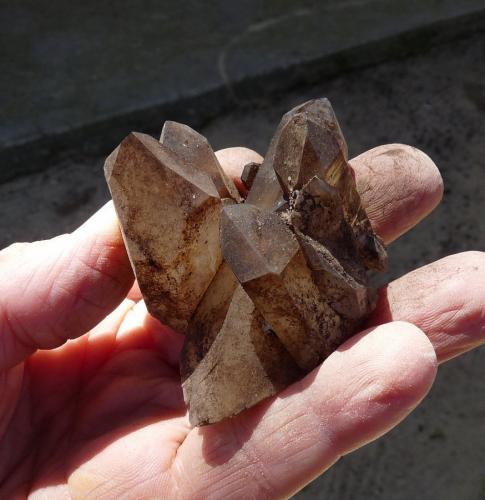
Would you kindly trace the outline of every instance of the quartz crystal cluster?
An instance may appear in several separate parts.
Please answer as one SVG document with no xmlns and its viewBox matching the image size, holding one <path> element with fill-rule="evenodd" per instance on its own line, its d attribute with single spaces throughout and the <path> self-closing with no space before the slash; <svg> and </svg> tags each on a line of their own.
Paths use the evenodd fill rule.
<svg viewBox="0 0 485 500">
<path fill-rule="evenodd" d="M 352 170 L 347 162 L 347 146 L 328 99 L 317 99 L 302 104 L 284 115 L 274 135 L 263 163 L 246 165 L 241 179 L 249 190 L 246 200 L 242 199 L 231 179 L 226 176 L 207 140 L 189 127 L 173 122 L 166 122 L 159 141 L 144 134 L 130 133 L 105 161 L 105 172 L 132 265 L 149 312 L 163 323 L 186 335 L 180 362 L 184 396 L 193 426 L 212 423 L 236 414 L 281 390 L 313 369 L 358 329 L 374 306 L 376 293 L 368 284 L 367 270 L 384 270 L 387 257 L 383 244 L 373 231 L 357 192 Z"/>
</svg>

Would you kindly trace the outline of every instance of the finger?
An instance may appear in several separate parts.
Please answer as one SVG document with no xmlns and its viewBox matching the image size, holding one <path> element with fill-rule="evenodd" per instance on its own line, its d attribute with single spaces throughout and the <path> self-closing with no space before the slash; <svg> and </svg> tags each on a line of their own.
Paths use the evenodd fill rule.
<svg viewBox="0 0 485 500">
<path fill-rule="evenodd" d="M 390 144 L 374 148 L 358 156 L 349 162 L 355 171 L 357 187 L 364 207 L 375 231 L 386 243 L 390 243 L 413 227 L 429 214 L 439 203 L 443 194 L 443 184 L 441 176 L 433 161 L 425 154 L 416 148 L 400 144 Z"/>
<path fill-rule="evenodd" d="M 40 350 L 28 358 L 28 372 L 33 382 L 33 390 L 39 399 L 44 401 L 49 408 L 55 408 L 59 407 L 72 396 L 72 387 L 77 387 L 80 380 L 92 380 L 100 370 L 114 354 L 117 347 L 116 337 L 119 329 L 128 313 L 135 306 L 134 302 L 126 299 L 102 321 L 85 336 L 64 344 L 60 349 Z"/>
<path fill-rule="evenodd" d="M 59 346 L 68 339 L 77 337 L 91 329 L 124 299 L 133 282 L 133 276 L 112 203 L 108 203 L 74 233 L 49 240 L 30 244 L 14 245 L 0 252 L 0 370 L 13 366 L 38 348 L 44 349 Z"/>
<path fill-rule="evenodd" d="M 113 313 L 97 326 L 89 332 L 90 342 L 98 350 L 98 344 L 106 340 L 107 332 L 106 324 L 108 319 L 112 321 L 108 324 L 117 327 L 108 329 L 115 338 L 114 344 L 117 351 L 125 350 L 150 349 L 157 352 L 158 357 L 178 372 L 180 354 L 185 336 L 163 324 L 149 314 L 145 303 L 138 294 L 139 289 L 136 282 L 128 294 L 128 298 L 123 303 L 129 304 L 121 310 L 125 311 L 123 315 Z"/>
<path fill-rule="evenodd" d="M 156 354 L 159 360 L 171 368 L 173 373 L 178 373 L 178 360 L 184 336 L 163 325 L 149 314 L 143 301 L 135 302 L 129 299 L 124 299 L 121 304 L 85 335 L 81 338 L 66 344 L 61 349 L 43 350 L 39 351 L 29 358 L 29 373 L 37 380 L 42 380 L 42 393 L 51 403 L 54 397 L 61 400 L 70 397 L 59 390 L 59 380 L 64 380 L 63 386 L 68 390 L 75 384 L 81 373 L 85 380 L 91 379 L 106 362 L 122 352 L 148 350 Z"/>
<path fill-rule="evenodd" d="M 247 194 L 247 190 L 241 179 L 241 175 L 245 165 L 252 162 L 260 163 L 264 160 L 258 153 L 250 149 L 242 147 L 232 147 L 217 151 L 215 154 L 225 171 L 234 182 L 240 193 L 244 196 Z"/>
<path fill-rule="evenodd" d="M 184 340 L 184 335 L 179 333 L 164 325 L 149 314 L 144 301 L 139 301 L 128 313 L 117 331 L 117 346 L 118 350 L 122 350 L 148 348 L 157 352 L 160 359 L 161 359 L 179 373 L 179 363 L 180 353 Z"/>
<path fill-rule="evenodd" d="M 342 456 L 382 435 L 398 423 L 413 410 L 431 388 L 436 372 L 436 358 L 430 342 L 422 332 L 411 324 L 398 322 L 383 325 L 357 335 L 344 344 L 319 367 L 301 381 L 288 388 L 278 396 L 236 417 L 211 426 L 193 430 L 179 448 L 172 468 L 176 487 L 183 488 L 184 496 L 202 498 L 212 495 L 222 498 L 236 497 L 243 492 L 246 498 L 274 498 L 287 497 L 320 474 Z"/>
<path fill-rule="evenodd" d="M 485 337 L 485 252 L 466 252 L 447 257 L 416 270 L 394 281 L 385 289 L 381 290 L 377 306 L 369 322 L 370 325 L 396 320 L 409 321 L 421 328 L 428 336 L 435 348 L 439 362 L 445 361 L 484 343 Z"/>
<path fill-rule="evenodd" d="M 430 158 L 416 148 L 398 144 L 392 144 L 377 147 L 362 154 L 349 162 L 355 172 L 357 187 L 364 206 L 375 231 L 388 244 L 414 226 L 431 212 L 441 200 L 443 189 L 442 179 L 437 168 Z M 256 153 L 245 148 L 229 148 L 216 153 L 224 169 L 232 176 L 240 176 L 244 166 L 251 161 L 261 162 L 262 158 Z"/>
</svg>

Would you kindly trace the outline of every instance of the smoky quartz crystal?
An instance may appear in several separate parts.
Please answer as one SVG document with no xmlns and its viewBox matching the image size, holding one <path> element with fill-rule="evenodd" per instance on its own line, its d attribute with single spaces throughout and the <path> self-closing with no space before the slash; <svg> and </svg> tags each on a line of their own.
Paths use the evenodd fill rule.
<svg viewBox="0 0 485 500">
<path fill-rule="evenodd" d="M 283 389 L 316 367 L 344 341 L 358 331 L 375 304 L 375 290 L 368 285 L 368 270 L 385 270 L 387 263 L 386 248 L 373 230 L 360 199 L 348 159 L 347 146 L 329 100 L 322 98 L 303 103 L 284 115 L 276 131 L 262 164 L 248 164 L 241 177 L 249 195 L 243 200 L 231 179 L 226 176 L 207 140 L 188 126 L 169 121 L 164 124 L 160 142 L 144 134 L 130 133 L 105 161 L 105 172 L 132 265 L 149 312 L 165 324 L 186 335 L 180 362 L 183 392 L 192 425 L 205 425 L 235 415 Z"/>
</svg>

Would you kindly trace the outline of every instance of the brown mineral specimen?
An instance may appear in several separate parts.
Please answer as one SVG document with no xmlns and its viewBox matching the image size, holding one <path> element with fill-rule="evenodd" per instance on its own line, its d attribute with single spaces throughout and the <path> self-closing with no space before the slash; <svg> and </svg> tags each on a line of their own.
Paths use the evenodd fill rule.
<svg viewBox="0 0 485 500">
<path fill-rule="evenodd" d="M 150 312 L 172 327 L 187 333 L 181 359 L 182 386 L 192 425 L 206 425 L 236 414 L 279 391 L 318 365 L 346 339 L 356 332 L 375 305 L 375 291 L 368 285 L 367 270 L 386 268 L 387 256 L 383 244 L 373 231 L 357 192 L 352 170 L 347 162 L 347 146 L 328 99 L 317 99 L 300 105 L 284 115 L 272 140 L 262 165 L 247 165 L 241 179 L 250 191 L 243 204 L 233 184 L 224 174 L 207 140 L 188 126 L 166 121 L 160 143 L 139 133 L 128 136 L 106 161 L 106 173 L 133 266 Z"/>
<path fill-rule="evenodd" d="M 246 201 L 262 208 L 273 208 L 280 203 L 283 193 L 280 185 L 277 181 L 276 173 L 279 163 L 283 159 L 283 165 L 291 165 L 292 157 L 301 153 L 301 148 L 290 154 L 289 158 L 282 158 L 282 150 L 295 148 L 295 144 L 302 140 L 302 133 L 298 131 L 310 116 L 313 123 L 320 124 L 322 128 L 325 127 L 324 133 L 328 134 L 331 124 L 331 132 L 339 143 L 341 149 L 347 158 L 347 146 L 330 103 L 326 98 L 309 101 L 292 109 L 284 115 L 273 137 L 261 167 Z M 293 157 L 293 164 L 299 160 L 301 164 L 303 159 L 300 154 L 300 159 Z M 287 148 L 284 137 L 289 137 L 290 143 Z M 320 138 L 327 141 L 327 135 Z M 304 167 L 309 170 L 311 164 Z"/>
<path fill-rule="evenodd" d="M 160 139 L 160 143 L 173 153 L 179 157 L 179 161 L 187 168 L 200 171 L 206 173 L 212 180 L 221 198 L 231 198 L 238 202 L 242 200 L 232 180 L 227 177 L 219 163 L 210 145 L 205 137 L 186 125 L 171 121 L 166 121 L 163 127 Z"/>
<path fill-rule="evenodd" d="M 281 342 L 302 370 L 309 371 L 319 364 L 331 351 L 327 347 L 327 342 L 333 343 L 333 336 L 339 333 L 340 318 L 329 306 L 314 282 L 297 239 L 286 224 L 277 214 L 262 210 L 247 203 L 224 208 L 221 220 L 221 241 L 223 256 L 265 320 L 276 334 Z"/>
<path fill-rule="evenodd" d="M 386 252 L 381 241 L 374 234 L 356 189 L 352 171 L 347 162 L 348 150 L 339 125 L 329 101 L 325 99 L 317 99 L 298 106 L 284 115 L 271 142 L 269 149 L 248 196 L 246 202 L 264 208 L 276 210 L 282 203 L 282 197 L 290 198 L 294 195 L 294 191 L 302 188 L 312 177 L 316 176 L 340 192 L 345 219 L 353 228 L 356 243 L 360 253 L 369 269 L 384 270 L 387 264 Z"/>
<path fill-rule="evenodd" d="M 211 179 L 204 173 L 181 162 L 156 140 L 144 134 L 132 133 L 124 139 L 117 149 L 106 159 L 105 173 L 122 229 L 125 242 L 139 285 L 150 313 L 176 330 L 185 331 L 189 320 L 222 261 L 218 232 L 221 207 L 221 199 Z"/>
<path fill-rule="evenodd" d="M 250 162 L 244 166 L 241 176 L 242 181 L 247 190 L 250 190 L 256 176 L 261 165 L 255 162 Z"/>
<path fill-rule="evenodd" d="M 192 425 L 201 425 L 216 422 L 228 416 L 236 414 L 245 409 L 274 394 L 302 376 L 303 373 L 272 331 L 268 327 L 241 286 L 227 264 L 223 264 L 201 302 L 188 330 L 181 358 L 181 372 L 184 397 L 190 408 L 190 421 Z"/>
</svg>

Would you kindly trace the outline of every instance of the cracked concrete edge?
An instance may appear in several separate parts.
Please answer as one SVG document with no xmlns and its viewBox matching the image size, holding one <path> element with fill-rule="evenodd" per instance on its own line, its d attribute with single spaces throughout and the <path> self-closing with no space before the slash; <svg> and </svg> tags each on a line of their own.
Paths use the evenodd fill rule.
<svg viewBox="0 0 485 500">
<path fill-rule="evenodd" d="M 485 7 L 471 13 L 441 20 L 406 31 L 401 32 L 306 61 L 302 60 L 286 66 L 274 67 L 268 71 L 244 76 L 227 84 L 216 85 L 199 93 L 172 100 L 162 100 L 156 105 L 129 111 L 78 127 L 60 130 L 0 149 L 0 183 L 41 170 L 65 158 L 74 159 L 78 156 L 106 155 L 132 130 L 157 134 L 165 118 L 186 123 L 196 128 L 200 127 L 211 119 L 233 107 L 256 106 L 268 99 L 302 84 L 312 83 L 339 73 L 378 63 L 391 58 L 404 57 L 424 51 L 436 45 L 458 39 L 471 32 L 485 31 Z"/>
</svg>

